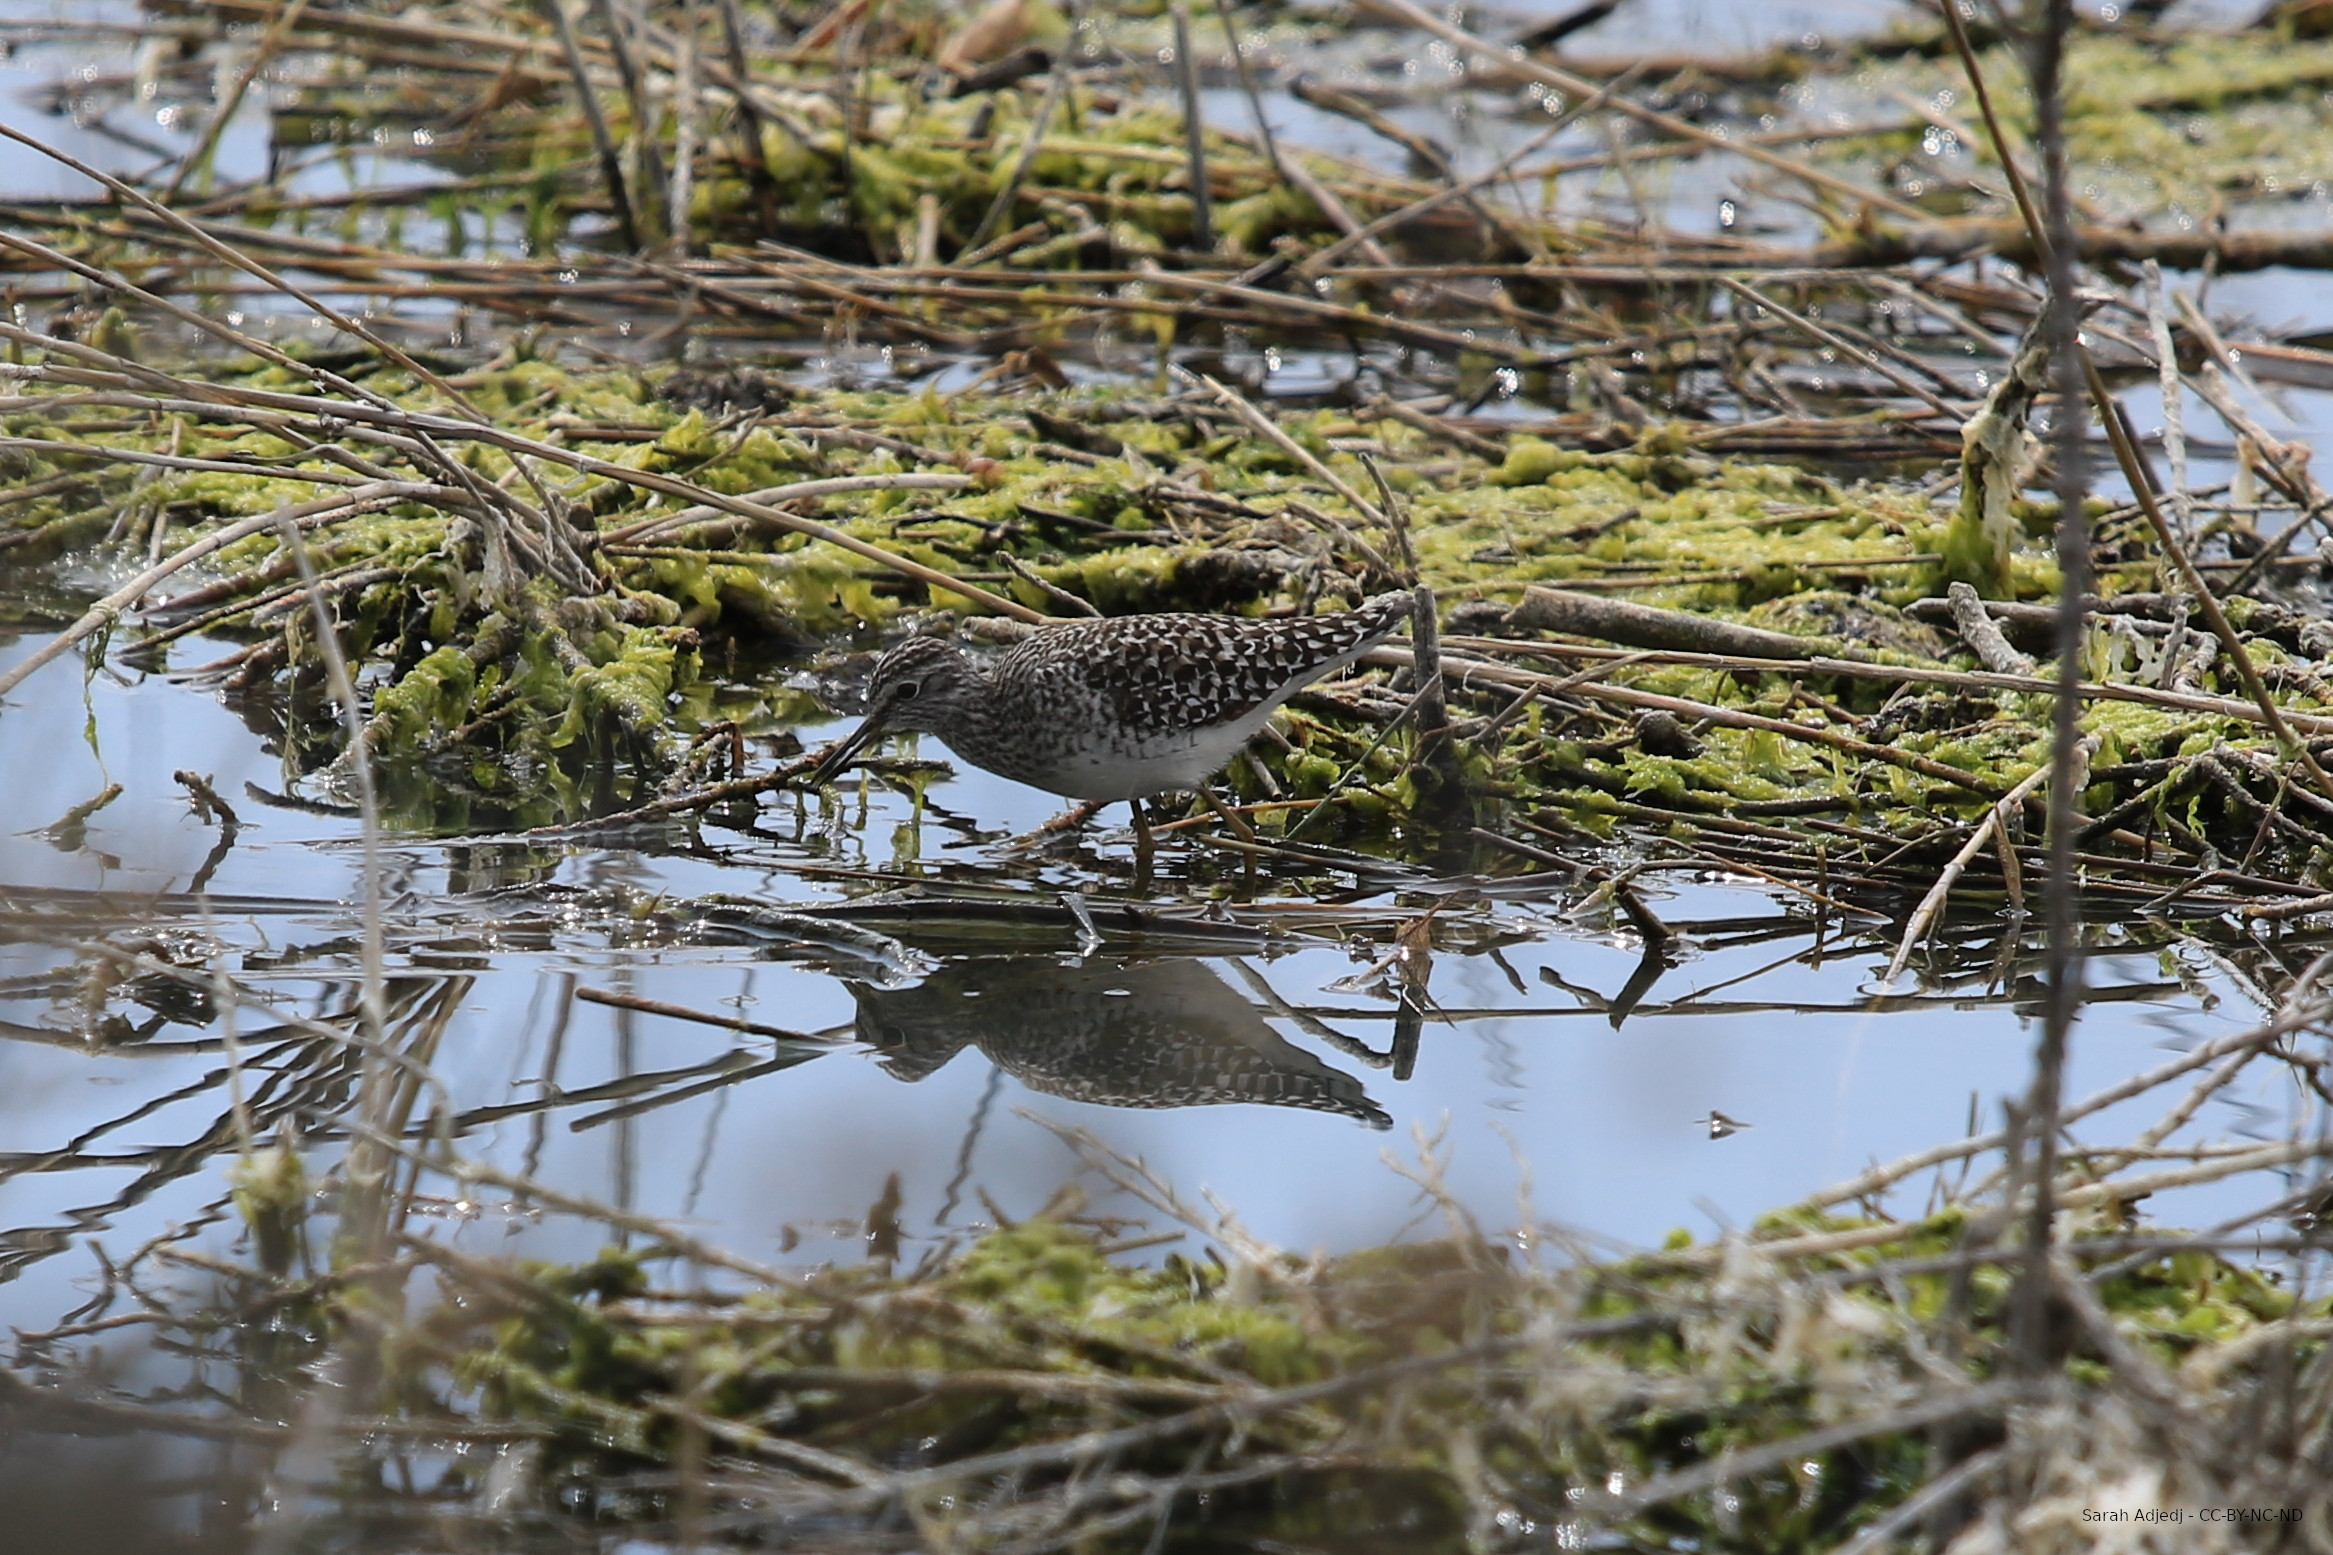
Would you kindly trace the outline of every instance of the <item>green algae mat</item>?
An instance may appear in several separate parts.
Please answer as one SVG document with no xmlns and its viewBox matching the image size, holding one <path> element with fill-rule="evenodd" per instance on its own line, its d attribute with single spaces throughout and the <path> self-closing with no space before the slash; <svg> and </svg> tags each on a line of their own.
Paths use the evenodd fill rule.
<svg viewBox="0 0 2333 1555">
<path fill-rule="evenodd" d="M 0 448 L 18 479 L 0 546 L 27 565 L 105 544 L 201 561 L 106 619 L 114 652 L 286 706 L 286 744 L 329 783 L 349 732 L 326 715 L 322 618 L 366 689 L 365 737 L 399 822 L 438 833 L 559 827 L 647 810 L 686 826 L 718 800 L 797 780 L 802 764 L 734 771 L 738 735 L 779 739 L 845 701 L 856 654 L 903 630 L 1174 609 L 1283 614 L 1422 582 L 1438 601 L 1445 724 L 1423 741 L 1414 666 L 1397 661 L 1312 691 L 1228 777 L 1259 836 L 1428 856 L 1487 831 L 1519 840 L 1505 869 L 1531 870 L 1548 841 L 1643 832 L 1687 854 L 1878 896 L 1924 887 L 1977 821 L 2045 765 L 2051 688 L 2014 646 L 2055 588 L 2047 501 L 1936 501 L 1907 486 L 1698 451 L 1689 426 L 1649 428 L 1631 449 L 1594 453 L 1519 434 L 1493 459 L 1395 416 L 1323 411 L 1269 418 L 1228 388 L 783 393 L 682 370 L 577 372 L 524 361 L 446 381 L 464 412 L 392 369 L 359 373 L 360 405 L 321 399 L 297 363 L 186 379 L 157 396 L 154 369 L 89 345 L 21 365 Z M 2290 775 L 2278 735 L 2166 568 L 2127 540 L 2137 517 L 2097 504 L 2104 568 L 2084 650 L 2089 885 L 2102 898 L 2215 912 L 2315 910 L 2333 804 Z M 2271 600 L 2235 597 L 2227 613 L 2289 733 L 2333 733 L 2333 701 L 2316 667 L 2328 629 Z M 2036 843 L 2021 809 L 1960 889 L 1972 900 L 2018 891 L 2017 852 Z M 1943 596 L 1970 577 L 1998 598 L 1990 660 L 1963 643 Z"/>
</svg>

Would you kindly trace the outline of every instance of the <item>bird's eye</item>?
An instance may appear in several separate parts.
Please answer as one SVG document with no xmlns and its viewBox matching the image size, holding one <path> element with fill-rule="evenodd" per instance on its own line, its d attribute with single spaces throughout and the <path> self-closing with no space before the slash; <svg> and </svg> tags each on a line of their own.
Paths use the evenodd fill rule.
<svg viewBox="0 0 2333 1555">
<path fill-rule="evenodd" d="M 910 699 L 916 697 L 920 691 L 920 682 L 910 680 L 898 683 L 894 694 L 901 699 Z"/>
</svg>

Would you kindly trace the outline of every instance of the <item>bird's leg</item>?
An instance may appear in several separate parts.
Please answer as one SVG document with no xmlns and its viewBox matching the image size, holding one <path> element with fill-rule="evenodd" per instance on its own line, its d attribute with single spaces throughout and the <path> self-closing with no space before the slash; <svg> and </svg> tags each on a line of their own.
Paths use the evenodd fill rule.
<svg viewBox="0 0 2333 1555">
<path fill-rule="evenodd" d="M 1128 801 L 1133 821 L 1135 841 L 1135 888 L 1138 892 L 1148 890 L 1154 862 L 1154 843 L 1151 829 L 1143 801 L 1137 797 Z"/>
<path fill-rule="evenodd" d="M 1198 795 L 1235 836 L 1249 845 L 1257 845 L 1257 839 L 1252 827 L 1241 817 L 1223 803 L 1221 799 L 1203 783 L 1198 790 Z"/>
</svg>

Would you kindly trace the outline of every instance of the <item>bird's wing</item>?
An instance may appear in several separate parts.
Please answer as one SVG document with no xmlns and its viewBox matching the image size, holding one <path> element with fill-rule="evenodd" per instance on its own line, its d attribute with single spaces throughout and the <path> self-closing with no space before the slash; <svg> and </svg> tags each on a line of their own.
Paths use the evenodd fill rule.
<svg viewBox="0 0 2333 1555">
<path fill-rule="evenodd" d="M 1267 621 L 1185 614 L 1114 618 L 1041 632 L 1015 649 L 1008 670 L 1070 680 L 1127 726 L 1169 734 L 1230 724 L 1274 702 L 1391 634 L 1408 612 L 1408 596 L 1388 594 L 1348 613 Z"/>
</svg>

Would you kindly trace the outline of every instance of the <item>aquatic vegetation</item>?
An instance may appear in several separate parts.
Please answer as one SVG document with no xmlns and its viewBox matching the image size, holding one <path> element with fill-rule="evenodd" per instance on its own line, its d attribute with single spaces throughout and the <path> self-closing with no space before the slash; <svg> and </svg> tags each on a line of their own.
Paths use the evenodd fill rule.
<svg viewBox="0 0 2333 1555">
<path fill-rule="evenodd" d="M 215 688 L 283 757 L 284 794 L 477 852 L 476 888 L 541 887 L 525 933 L 581 908 L 545 882 L 601 826 L 712 860 L 791 792 L 797 842 L 878 808 L 811 792 L 803 730 L 848 702 L 866 656 L 903 632 L 945 629 L 986 644 L 1085 613 L 1298 611 L 1422 588 L 1417 630 L 1314 688 L 1225 775 L 1242 820 L 1174 822 L 1176 847 L 1307 896 L 1330 927 L 1312 947 L 1381 955 L 1352 985 L 1391 1007 L 1385 1049 L 1343 1051 L 1406 1078 L 1427 1016 L 1437 914 L 1560 907 L 1643 955 L 1615 1025 L 1688 947 L 1632 885 L 1647 870 L 1759 880 L 1820 926 L 1878 916 L 1898 943 L 1875 1009 L 1954 910 L 2006 923 L 1991 969 L 1921 968 L 2029 997 L 2028 900 L 2053 800 L 2086 909 L 2162 936 L 2124 942 L 2176 962 L 2175 936 L 2200 919 L 2247 943 L 2276 1014 L 2256 1031 L 2211 1036 L 2123 1097 L 2173 1084 L 2185 1099 L 2124 1148 L 2077 1138 L 2070 1125 L 2108 1104 L 2021 1112 L 1713 1241 L 1627 1256 L 1484 1234 L 1454 1205 L 1429 1148 L 1413 1180 L 1450 1214 L 1442 1239 L 1304 1260 L 1199 1214 L 1138 1164 L 1072 1137 L 1086 1167 L 1184 1233 L 1180 1248 L 1071 1194 L 946 1240 L 910 1238 L 896 1179 L 863 1227 L 864 1258 L 772 1266 L 459 1153 L 504 1111 L 461 1114 L 441 1090 L 436 1045 L 462 1000 L 459 982 L 391 976 L 368 876 L 349 994 L 300 1011 L 193 932 L 87 939 L 40 903 L 12 931 L 81 962 L 23 985 L 78 1002 L 94 1054 L 116 1056 L 185 1015 L 235 1101 L 152 1180 L 224 1165 L 206 1226 L 231 1257 L 168 1238 L 103 1265 L 104 1290 L 55 1332 L 22 1336 L 0 1403 L 280 1445 L 428 1441 L 448 1502 L 798 1547 L 1826 1550 L 1930 1519 L 1980 1549 L 2074 1547 L 2075 1509 L 2288 1496 L 2323 1521 L 2326 1303 L 2265 1260 L 2322 1253 L 2321 1198 L 2283 1177 L 2235 1234 L 2185 1238 L 2144 1216 L 2152 1194 L 2246 1174 L 2296 1173 L 2323 1138 L 2196 1144 L 2182 1131 L 2246 1061 L 2322 1096 L 2320 964 L 2287 965 L 2281 924 L 2333 916 L 2333 641 L 2312 593 L 2327 565 L 2292 543 L 2330 504 L 2301 446 L 2270 435 L 2229 386 L 2333 380 L 2333 357 L 2302 341 L 2242 339 L 2126 265 L 2333 265 L 2322 234 L 2265 230 L 2266 206 L 2323 202 L 2328 49 L 2303 20 L 2210 33 L 2087 23 L 2072 43 L 2069 146 L 2081 230 L 2050 251 L 2095 259 L 2079 301 L 2128 502 L 2036 495 L 2044 247 L 1934 25 L 1836 47 L 1587 81 L 1548 39 L 1494 40 L 1393 0 L 1417 56 L 1369 63 L 1353 89 L 1286 84 L 1407 158 L 1401 173 L 1235 130 L 1203 87 L 1256 92 L 1261 54 L 1326 25 L 1301 12 L 1004 3 L 977 17 L 846 0 L 814 18 L 782 7 L 276 8 L 271 0 L 188 0 L 199 24 L 59 109 L 117 96 L 167 125 L 199 68 L 205 134 L 174 166 L 10 218 L 0 564 L 47 591 L 9 618 L 60 630 L 0 673 L 0 697 L 74 653 Z M 595 899 L 610 946 L 832 958 L 862 1024 L 804 1034 L 712 1016 L 774 1052 L 734 1052 L 608 1095 L 723 1083 L 829 1051 L 888 1009 L 963 1004 L 930 955 L 870 926 L 988 908 L 993 935 L 1117 932 L 1278 948 L 1298 898 L 1242 919 L 1205 867 L 1174 878 L 1206 915 L 1162 912 L 1146 858 L 1128 891 L 1090 901 L 1045 870 L 949 905 L 929 890 L 959 864 L 923 850 L 939 766 L 869 763 L 912 799 L 891 867 L 838 862 L 804 910 L 734 897 Z M 133 1401 L 50 1364 L 78 1340 L 136 1325 L 193 1357 L 184 1392 Z M 477 1253 L 457 1233 L 499 1191 L 492 1213 L 562 1217 L 612 1241 L 598 1258 L 522 1264 Z M 2115 398 L 2185 383 L 2226 423 L 2227 450 L 2162 429 L 2167 481 Z M 1747 158 L 1753 177 L 1688 224 L 1643 175 L 1684 157 Z M 2067 614 L 2077 740 L 2046 733 L 2061 706 L 2055 544 L 2086 519 L 2093 579 Z M 274 86 L 266 176 L 214 177 L 218 135 L 254 81 Z M 434 180 L 399 192 L 301 181 L 347 148 L 392 146 Z M 1491 123 L 1494 167 L 1379 109 L 1449 99 Z M 1281 1099 L 1383 1124 L 1348 1073 L 1278 1068 Z M 1979 39 L 2008 146 L 2040 133 L 1998 40 Z M 424 954 L 467 966 L 508 924 L 428 924 Z M 1887 1191 L 1932 1166 L 1984 1163 L 1907 1219 Z M 178 772 L 216 851 L 233 848 L 231 801 Z M 272 1045 L 251 1067 L 222 1011 L 260 1010 Z M 118 788 L 40 834 L 68 853 Z M 1104 839 L 1077 856 L 1112 893 L 1124 849 Z M 224 53 L 222 19 L 263 24 L 256 53 Z M 1376 892 L 1398 921 L 1363 921 L 1341 899 Z M 155 1268 L 199 1268 L 211 1284 L 161 1290 Z"/>
<path fill-rule="evenodd" d="M 322 599 L 366 688 L 373 759 L 390 773 L 462 773 L 461 825 L 490 808 L 530 825 L 686 793 L 692 739 L 720 724 L 776 732 L 811 710 L 782 671 L 840 633 L 893 631 L 927 611 L 1293 610 L 1420 580 L 1438 592 L 1472 802 L 1600 835 L 1652 821 L 1722 860 L 1750 833 L 1814 853 L 1825 833 L 1792 818 L 1833 813 L 1918 850 L 2037 769 L 2049 697 L 2039 680 L 1995 677 L 1916 613 L 1955 575 L 1978 577 L 2011 611 L 2054 590 L 2054 565 L 2033 532 L 2049 509 L 2016 495 L 2020 409 L 1994 396 L 2003 435 L 1971 441 L 1988 463 L 1949 510 L 1889 482 L 1847 481 L 1795 464 L 1697 452 L 1689 428 L 1654 426 L 1627 449 L 1595 453 L 1520 434 L 1489 458 L 1394 417 L 1326 409 L 1282 415 L 1270 438 L 1206 393 L 797 391 L 781 408 L 739 408 L 687 372 L 570 371 L 527 360 L 466 375 L 458 391 L 493 430 L 436 412 L 443 393 L 384 367 L 362 385 L 463 452 L 458 466 L 309 519 L 307 586 L 274 534 L 256 532 L 217 551 L 204 581 L 148 603 L 142 652 L 162 664 L 189 630 L 243 643 L 198 673 L 309 696 L 319 683 L 313 609 Z M 348 486 L 349 475 L 276 414 L 293 367 L 208 374 L 182 390 L 244 405 L 75 428 L 91 400 L 138 405 L 122 373 L 85 348 L 31 375 L 2 418 L 32 497 L 0 517 L 0 543 L 51 544 L 69 522 L 154 551 Z M 2089 802 L 2146 873 L 2144 829 L 2207 840 L 2306 895 L 2326 841 L 2306 799 L 2269 797 L 2274 744 L 2208 635 L 2178 620 L 2144 552 L 2106 566 L 2085 672 L 2099 687 L 2084 724 L 2100 738 Z M 1368 676 L 1298 698 L 1285 737 L 1230 774 L 1265 837 L 1430 839 L 1414 770 L 1421 745 L 1404 701 Z M 2333 718 L 2313 657 L 2327 645 L 2275 606 L 2236 611 L 2290 719 Z M 1532 630 L 1551 605 L 1630 600 L 1646 638 L 1619 632 L 1626 657 Z M 542 496 L 498 517 L 457 495 L 459 481 Z M 337 752 L 328 724 L 302 736 L 306 766 Z M 1639 721 L 1663 710 L 1691 734 L 1648 740 Z M 429 784 L 395 782 L 428 826 Z M 1765 631 L 1748 648 L 1709 633 Z M 1390 508 L 1360 495 L 1381 478 Z"/>
<path fill-rule="evenodd" d="M 1308 1262 L 1218 1227 L 1204 1254 L 1134 1262 L 1070 1194 L 1047 1214 L 934 1248 L 913 1270 L 895 1270 L 897 1228 L 879 1203 L 867 1220 L 871 1259 L 728 1291 L 673 1286 L 674 1249 L 611 1250 L 574 1266 L 486 1264 L 434 1239 L 407 1239 L 441 1291 L 402 1323 L 359 1287 L 302 1286 L 273 1262 L 248 1274 L 247 1301 L 279 1289 L 313 1331 L 370 1331 L 404 1359 L 399 1409 L 447 1434 L 538 1432 L 520 1473 L 585 1510 L 615 1511 L 608 1484 L 666 1485 L 660 1473 L 712 1450 L 729 1466 L 693 1513 L 654 1487 L 625 1515 L 683 1521 L 709 1512 L 782 1548 L 904 1514 L 926 1540 L 976 1548 L 1043 1530 L 1094 1549 L 1139 1549 L 1181 1498 L 1200 1500 L 1177 1537 L 1370 1539 L 1393 1516 L 1408 1549 L 1519 1547 L 1551 1534 L 1744 1551 L 1833 1547 L 1888 1518 L 1959 1459 L 1988 1456 L 2020 1412 L 2068 1406 L 2113 1416 L 2173 1373 L 2201 1381 L 2194 1452 L 2217 1430 L 2240 1432 L 2248 1394 L 2322 1356 L 2325 1304 L 2168 1233 L 2130 1234 L 2106 1215 L 2064 1242 L 2067 1276 L 2091 1293 L 2055 1380 L 2019 1372 L 2007 1335 L 2016 1254 L 1987 1244 L 1983 1215 L 1962 1206 L 1902 1224 L 1800 1209 L 1769 1217 L 1748 1236 L 1703 1246 L 1679 1232 L 1661 1252 L 1615 1261 L 1541 1263 L 1473 1232 Z M 1110 1170 L 1168 1211 L 1172 1195 L 1123 1161 Z M 280 1211 L 244 1206 L 263 1257 Z"/>
<path fill-rule="evenodd" d="M 2287 24 L 2226 29 L 2091 27 L 2076 32 L 2069 57 L 2070 153 L 2086 219 L 2191 228 L 2216 201 L 2275 203 L 2322 199 L 2333 165 L 2326 156 L 2327 86 L 2333 83 L 2333 44 L 2322 37 L 2294 38 Z M 1931 199 L 1968 208 L 1984 203 L 1953 171 L 1997 163 L 1980 129 L 1969 128 L 1966 79 L 1935 21 L 1916 22 L 1866 46 L 1852 62 L 1862 85 L 1883 96 L 1902 92 L 1934 104 L 1935 119 L 1901 137 L 1900 177 L 1935 186 Z M 1996 84 L 2016 81 L 2021 67 L 2011 46 L 1996 40 L 1979 52 L 1983 71 Z M 2000 111 L 2021 144 L 2034 133 L 2031 105 L 2022 92 L 2004 92 Z"/>
<path fill-rule="evenodd" d="M 712 154 L 691 187 L 686 224 L 694 241 L 771 238 L 840 259 L 922 263 L 1010 253 L 1028 268 L 1113 267 L 1189 247 L 1196 228 L 1190 152 L 1176 109 L 1109 83 L 1051 92 L 1042 65 L 979 90 L 936 91 L 929 62 L 942 17 L 889 7 L 866 23 L 850 91 L 834 90 L 833 58 L 772 50 L 757 60 L 750 126 L 727 97 L 696 135 Z M 452 138 L 421 130 L 416 154 L 477 174 L 492 168 L 491 189 L 456 203 L 545 238 L 615 207 L 603 165 L 595 188 L 575 171 L 593 166 L 596 131 L 562 92 L 505 92 Z M 1229 257 L 1266 255 L 1276 240 L 1335 234 L 1336 221 L 1274 166 L 1281 150 L 1224 128 L 1211 128 L 1200 146 L 1213 209 L 1211 231 Z M 410 99 L 349 55 L 303 82 L 279 111 L 278 133 L 295 142 L 382 132 L 410 136 Z M 1429 192 L 1427 186 L 1345 158 L 1295 150 L 1340 206 L 1374 217 Z M 641 161 L 623 175 L 620 220 L 649 235 L 668 224 L 651 199 L 660 179 Z M 656 123 L 636 123 L 629 98 L 605 116 L 611 138 L 668 141 L 678 128 L 679 104 L 658 104 Z M 1076 47 L 1066 20 L 1048 6 L 1027 6 L 1021 46 L 1056 52 Z M 519 11 L 509 43 L 520 58 L 547 45 L 550 29 Z M 254 201 L 254 224 L 308 229 L 306 212 Z M 448 233 L 456 256 L 466 248 L 459 219 Z"/>
</svg>

